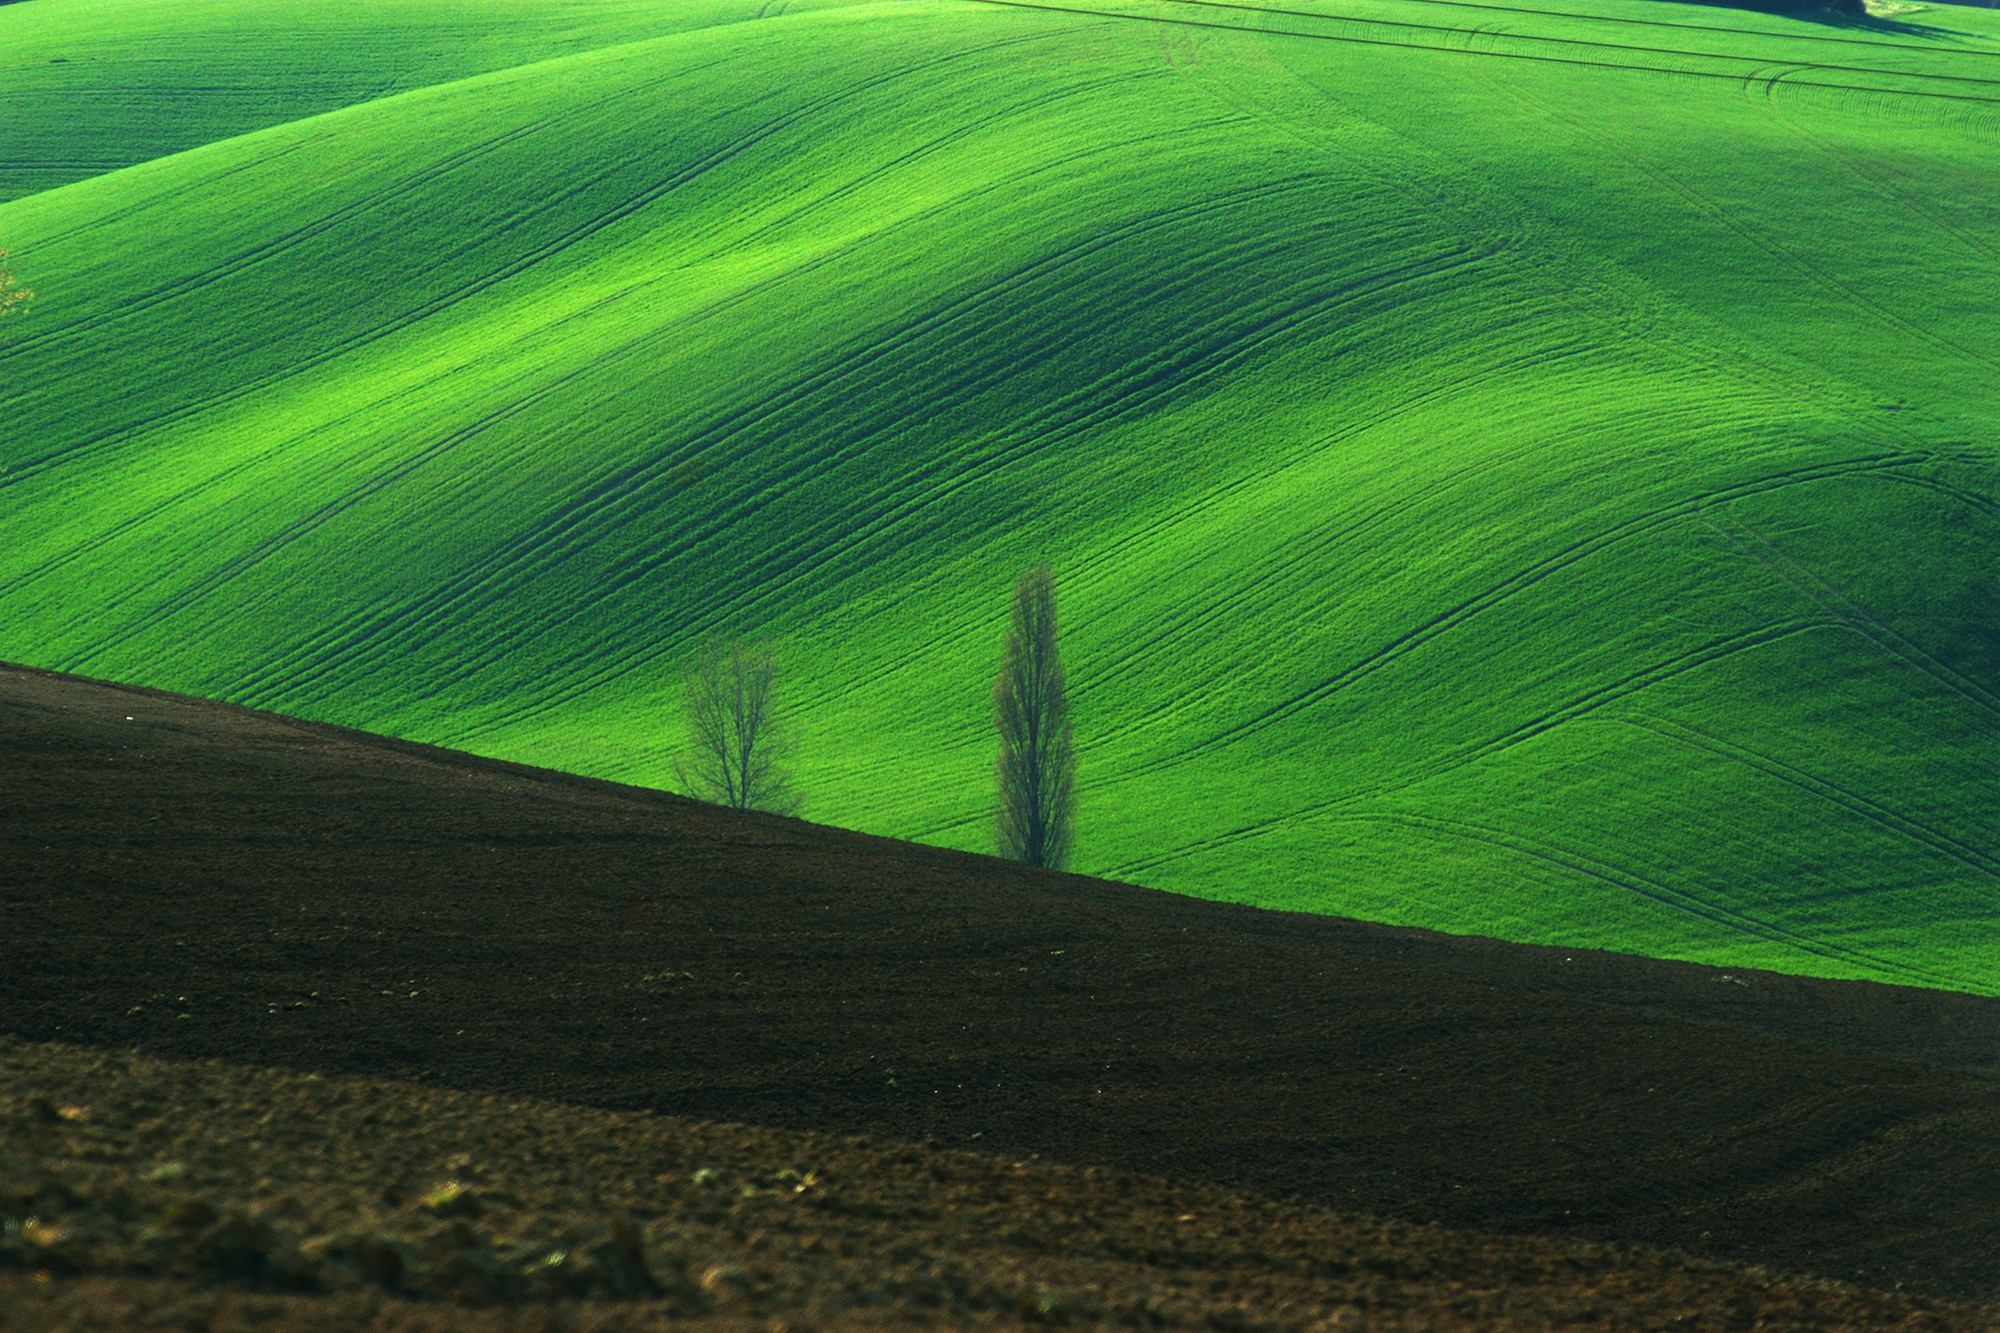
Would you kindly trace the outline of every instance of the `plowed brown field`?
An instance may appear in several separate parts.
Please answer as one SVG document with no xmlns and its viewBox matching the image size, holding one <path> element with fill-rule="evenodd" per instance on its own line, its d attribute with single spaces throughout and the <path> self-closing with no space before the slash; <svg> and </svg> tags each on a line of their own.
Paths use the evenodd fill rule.
<svg viewBox="0 0 2000 1333">
<path fill-rule="evenodd" d="M 462 1091 L 638 1112 L 915 1144 L 911 1174 L 1008 1171 L 1039 1154 L 1075 1191 L 1052 1211 L 1109 1235 L 1125 1222 L 1081 1166 L 1147 1177 L 1149 1227 L 1187 1191 L 1289 1200 L 1290 1208 L 1235 1200 L 1310 1249 L 1346 1225 L 1324 1211 L 1475 1231 L 1560 1238 L 1544 1246 L 1447 1237 L 1456 1254 L 1516 1255 L 1523 1292 L 1543 1281 L 1528 1254 L 1716 1271 L 1572 1242 L 1633 1243 L 1790 1274 L 1982 1302 L 2000 1291 L 2000 1003 L 1980 998 L 1473 941 L 1217 905 L 692 802 L 179 697 L 7 667 L 0 685 L 0 1029 L 35 1042 L 422 1083 L 410 1098 Z M 1235 1301 L 1227 1287 L 1250 1270 L 1229 1264 L 1221 1285 L 1172 1321 L 1291 1304 L 1297 1324 L 1352 1306 L 1350 1287 Z M 1735 1303 L 1675 1307 L 1777 1318 L 1779 1287 L 1730 1273 Z M 1162 1279 L 1139 1244 L 1120 1260 L 1140 1266 L 1099 1315 L 1138 1318 L 1127 1297 Z M 80 1277 L 7 1288 L 19 1308 L 115 1279 Z M 1809 1318 L 1871 1326 L 1914 1314 L 1895 1302 Z M 1016 1293 L 951 1317 L 1023 1318 Z M 753 1168 L 809 1170 L 814 1152 L 785 1150 Z M 282 1183 L 288 1151 L 237 1165 Z M 1446 1263 L 1418 1285 L 1494 1280 Z M 1379 1307 L 1442 1320 L 1445 1297 Z M 1068 1230 L 1026 1238 L 1065 1264 Z M 1991 1313 L 1940 1306 L 1924 1318 L 1981 1323 Z M 1604 1305 L 1649 1325 L 1667 1305 Z M 1524 1327 L 1571 1319 L 1530 1301 Z M 856 1309 L 773 1298 L 772 1310 Z M 1285 1272 L 1277 1240 L 1251 1247 Z M 1506 1322 L 1474 1301 L 1464 1319 Z M 725 1212 L 712 1225 L 749 1244 Z M 83 1133 L 58 1115 L 46 1133 Z"/>
</svg>

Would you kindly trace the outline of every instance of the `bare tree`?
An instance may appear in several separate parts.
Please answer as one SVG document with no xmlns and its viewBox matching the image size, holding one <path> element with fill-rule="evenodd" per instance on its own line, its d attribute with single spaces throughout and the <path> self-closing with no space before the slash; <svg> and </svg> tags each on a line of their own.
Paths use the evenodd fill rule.
<svg viewBox="0 0 2000 1333">
<path fill-rule="evenodd" d="M 776 712 L 777 665 L 767 646 L 711 640 L 683 675 L 683 706 L 689 734 L 689 750 L 674 764 L 681 783 L 690 795 L 740 809 L 756 809 L 785 814 L 794 814 L 800 805 L 783 765 L 786 746 Z"/>
<path fill-rule="evenodd" d="M 1025 571 L 1016 582 L 1001 668 L 992 693 L 1000 740 L 995 833 L 1000 854 L 1034 865 L 1061 870 L 1070 849 L 1075 799 L 1071 718 L 1060 660 L 1053 570 L 1045 563 Z"/>
</svg>

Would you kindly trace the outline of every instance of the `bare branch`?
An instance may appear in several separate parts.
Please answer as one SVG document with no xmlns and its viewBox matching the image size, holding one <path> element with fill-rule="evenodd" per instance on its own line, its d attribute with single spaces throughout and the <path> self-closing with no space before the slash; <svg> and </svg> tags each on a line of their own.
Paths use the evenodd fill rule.
<svg viewBox="0 0 2000 1333">
<path fill-rule="evenodd" d="M 795 813 L 800 804 L 782 764 L 785 754 L 782 732 L 776 724 L 777 669 L 774 656 L 766 646 L 708 642 L 683 675 L 683 707 L 690 745 L 674 766 L 681 785 L 691 795 L 736 808 L 751 808 L 786 814 Z"/>
</svg>

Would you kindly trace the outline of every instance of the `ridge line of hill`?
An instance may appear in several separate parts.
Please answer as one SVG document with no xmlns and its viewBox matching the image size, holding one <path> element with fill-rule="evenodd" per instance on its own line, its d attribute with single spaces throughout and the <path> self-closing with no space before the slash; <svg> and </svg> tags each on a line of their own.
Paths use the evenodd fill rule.
<svg viewBox="0 0 2000 1333">
<path fill-rule="evenodd" d="M 1194 897 L 1093 876 L 1032 870 L 1001 858 L 746 810 L 735 817 L 778 830 L 800 826 L 851 841 L 874 856 L 932 869 L 1018 880 L 1022 888 L 1045 893 L 1058 881 L 1065 899 L 1121 910 L 1198 920 L 1254 938 L 1327 948 L 1354 958 L 1474 981 L 1549 992 L 1573 999 L 1819 1046 L 1877 1059 L 1926 1065 L 2000 1082 L 2000 999 L 1938 986 L 1815 977 L 1566 946 L 1530 944 Z M 446 768 L 506 777 L 672 810 L 688 807 L 691 799 L 671 791 L 538 766 L 248 706 L 0 660 L 0 671 L 60 682 L 74 682 L 180 706 L 226 709 L 336 742 L 376 749 Z M 1841 995 L 1893 994 L 1911 1029 L 1884 1037 L 1826 1022 L 1826 1013 L 1847 1008 Z M 1621 997 L 1613 977 L 1635 966 L 1653 972 L 1673 998 L 1652 991 L 1640 1002 Z M 1765 1003 L 1750 1005 L 1718 986 L 1761 990 Z"/>
<path fill-rule="evenodd" d="M 854 0 L 853 4 L 832 3 L 808 9 L 767 14 L 762 9 L 690 28 L 626 37 L 577 50 L 556 53 L 422 83 L 282 120 L 272 121 L 176 148 L 169 152 L 125 163 L 33 193 L 0 200 L 0 209 L 19 200 L 91 183 L 121 172 L 154 166 L 170 159 L 275 132 L 412 97 L 478 85 L 482 81 L 532 75 L 535 71 L 567 62 L 608 55 L 721 28 L 802 18 L 844 8 L 864 7 L 882 0 Z M 18 342 L 0 344 L 0 357 Z M 22 3 L 26 0 L 6 0 L 11 3 Z"/>
</svg>

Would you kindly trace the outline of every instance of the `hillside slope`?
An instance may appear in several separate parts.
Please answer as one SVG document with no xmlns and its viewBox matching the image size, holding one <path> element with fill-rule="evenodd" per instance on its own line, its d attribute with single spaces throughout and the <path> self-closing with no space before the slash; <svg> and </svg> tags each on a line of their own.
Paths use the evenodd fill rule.
<svg viewBox="0 0 2000 1333">
<path fill-rule="evenodd" d="M 0 238 L 42 300 L 0 359 L 0 644 L 13 659 L 200 693 L 642 784 L 669 780 L 677 671 L 701 636 L 724 626 L 781 638 L 813 818 L 962 848 L 986 845 L 987 681 L 1013 572 L 1045 557 L 1060 569 L 1083 757 L 1079 868 L 1185 892 L 1467 932 L 1824 974 L 2000 991 L 2000 838 L 1986 810 L 2000 770 L 1994 370 L 2000 367 L 2000 18 L 1958 10 L 1933 28 L 1854 28 L 1601 0 L 1569 16 L 1363 0 L 1338 22 L 1154 2 L 1109 15 L 925 0 L 708 25 L 379 99 L 0 204 Z"/>
<path fill-rule="evenodd" d="M 688 28 L 752 18 L 779 6 L 759 0 L 563 0 L 483 0 L 475 8 L 452 0 L 321 0 L 291 7 L 263 0 L 16 0 L 0 22 L 0 202 L 241 134 L 419 87 Z"/>
<path fill-rule="evenodd" d="M 104 1050 L 384 1078 L 580 1105 L 834 1133 L 1203 1181 L 1356 1214 L 1484 1231 L 1650 1244 L 1713 1260 L 1991 1303 L 1999 1290 L 2000 999 L 1447 937 L 1199 900 L 757 814 L 160 693 L 0 667 L 0 904 L 8 966 L 0 969 L 0 1032 Z"/>
</svg>

